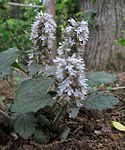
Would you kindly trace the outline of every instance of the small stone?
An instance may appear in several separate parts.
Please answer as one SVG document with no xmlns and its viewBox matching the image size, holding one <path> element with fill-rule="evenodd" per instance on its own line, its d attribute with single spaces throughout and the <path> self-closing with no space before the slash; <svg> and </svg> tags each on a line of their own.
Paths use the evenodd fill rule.
<svg viewBox="0 0 125 150">
<path fill-rule="evenodd" d="M 94 130 L 94 133 L 97 135 L 101 135 L 102 133 L 102 132 L 98 130 Z"/>
</svg>

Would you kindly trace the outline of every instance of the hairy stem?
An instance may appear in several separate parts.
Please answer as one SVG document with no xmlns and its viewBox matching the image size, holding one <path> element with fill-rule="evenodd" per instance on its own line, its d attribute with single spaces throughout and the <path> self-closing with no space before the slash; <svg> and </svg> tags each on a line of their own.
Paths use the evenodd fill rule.
<svg viewBox="0 0 125 150">
<path fill-rule="evenodd" d="M 0 114 L 8 120 L 10 121 L 11 119 L 11 117 L 5 112 L 0 109 Z"/>
<path fill-rule="evenodd" d="M 54 119 L 52 124 L 55 126 L 59 126 L 58 125 L 60 121 L 63 117 L 65 114 L 67 106 L 67 104 L 66 102 L 62 108 L 60 108 L 60 110 Z"/>
</svg>

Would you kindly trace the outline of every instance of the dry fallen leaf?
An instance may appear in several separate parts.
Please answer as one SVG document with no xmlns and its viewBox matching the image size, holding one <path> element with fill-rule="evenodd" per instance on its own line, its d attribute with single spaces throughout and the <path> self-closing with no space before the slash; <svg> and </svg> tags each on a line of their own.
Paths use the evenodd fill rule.
<svg viewBox="0 0 125 150">
<path fill-rule="evenodd" d="M 114 121 L 112 121 L 112 126 L 116 128 L 117 130 L 125 132 L 125 126 L 118 122 Z"/>
</svg>

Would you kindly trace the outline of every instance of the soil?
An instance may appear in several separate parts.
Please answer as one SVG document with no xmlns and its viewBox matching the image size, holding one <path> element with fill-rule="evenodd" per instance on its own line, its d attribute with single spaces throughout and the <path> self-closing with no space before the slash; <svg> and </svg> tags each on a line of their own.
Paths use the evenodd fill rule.
<svg viewBox="0 0 125 150">
<path fill-rule="evenodd" d="M 1 144 L 8 143 L 0 146 L 0 150 L 125 150 L 125 132 L 122 132 L 113 128 L 111 122 L 113 121 L 117 121 L 125 125 L 125 103 L 124 99 L 125 95 L 125 89 L 121 89 L 119 90 L 114 91 L 114 95 L 119 98 L 119 104 L 110 109 L 103 111 L 91 110 L 87 110 L 84 108 L 81 109 L 78 117 L 74 119 L 70 119 L 66 117 L 65 118 L 62 123 L 64 124 L 66 123 L 71 129 L 71 131 L 69 135 L 67 140 L 63 141 L 55 141 L 52 143 L 46 145 L 42 145 L 30 140 L 24 140 L 20 138 L 14 139 L 14 136 L 10 135 L 9 131 L 2 134 L 7 134 L 3 137 L 7 137 L 7 142 L 6 140 Z M 120 86 L 124 86 L 125 84 L 125 79 L 124 81 L 125 74 L 121 74 L 123 75 L 119 75 L 119 79 L 117 84 Z M 0 142 L 1 140 L 1 134 L 2 136 L 1 125 L 0 127 Z"/>
</svg>

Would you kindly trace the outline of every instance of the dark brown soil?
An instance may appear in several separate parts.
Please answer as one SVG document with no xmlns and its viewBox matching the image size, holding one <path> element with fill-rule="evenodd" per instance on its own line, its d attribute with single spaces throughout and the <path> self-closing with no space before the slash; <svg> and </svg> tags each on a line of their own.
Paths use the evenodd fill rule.
<svg viewBox="0 0 125 150">
<path fill-rule="evenodd" d="M 113 128 L 111 122 L 113 121 L 117 121 L 125 125 L 125 104 L 124 100 L 125 94 L 125 90 L 123 89 L 121 90 L 115 90 L 114 95 L 118 97 L 120 101 L 118 105 L 110 109 L 103 111 L 91 110 L 87 110 L 84 108 L 81 109 L 79 115 L 76 119 L 71 119 L 65 118 L 63 122 L 62 121 L 63 124 L 67 123 L 67 125 L 71 128 L 71 132 L 67 140 L 63 141 L 55 141 L 52 143 L 47 145 L 43 145 L 36 143 L 32 141 L 27 141 L 19 138 L 15 141 L 9 134 L 8 136 L 9 140 L 7 144 L 3 146 L 0 146 L 0 150 L 125 150 L 125 132 L 121 132 Z M 121 86 L 125 85 L 125 84 L 120 77 L 118 85 Z M 1 139 L 1 134 L 0 137 Z"/>
</svg>

